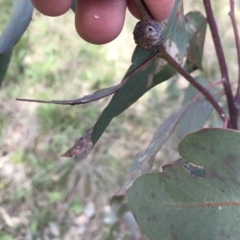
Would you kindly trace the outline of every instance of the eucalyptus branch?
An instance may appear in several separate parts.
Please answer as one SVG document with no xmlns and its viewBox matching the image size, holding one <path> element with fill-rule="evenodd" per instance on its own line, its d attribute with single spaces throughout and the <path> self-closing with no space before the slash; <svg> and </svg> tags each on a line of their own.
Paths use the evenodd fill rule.
<svg viewBox="0 0 240 240">
<path fill-rule="evenodd" d="M 141 16 L 141 20 L 144 21 L 151 21 L 153 19 L 150 13 L 145 5 L 146 4 L 142 1 L 144 0 L 134 0 L 135 4 L 136 4 Z"/>
<path fill-rule="evenodd" d="M 240 41 L 239 37 L 238 30 L 236 22 L 234 6 L 234 0 L 230 0 L 230 10 L 229 14 L 232 24 L 235 40 L 236 47 L 237 51 L 238 65 L 238 85 L 236 94 L 235 99 L 235 103 L 239 109 L 240 99 Z"/>
<path fill-rule="evenodd" d="M 227 127 L 231 128 L 230 124 L 228 121 L 228 117 L 218 103 L 206 88 L 205 88 L 200 84 L 186 71 L 179 65 L 165 49 L 163 45 L 159 47 L 159 56 L 165 60 L 179 73 L 192 85 L 201 93 L 205 96 L 205 97 L 211 104 L 217 112 L 220 117 L 223 121 L 225 127 Z"/>
<path fill-rule="evenodd" d="M 238 111 L 235 105 L 232 90 L 230 84 L 227 67 L 220 39 L 216 23 L 214 17 L 212 9 L 210 0 L 203 0 L 204 5 L 207 17 L 213 40 L 220 68 L 222 81 L 223 81 L 223 85 L 227 101 L 228 108 L 229 112 L 229 116 L 232 129 L 237 129 L 237 119 Z"/>
</svg>

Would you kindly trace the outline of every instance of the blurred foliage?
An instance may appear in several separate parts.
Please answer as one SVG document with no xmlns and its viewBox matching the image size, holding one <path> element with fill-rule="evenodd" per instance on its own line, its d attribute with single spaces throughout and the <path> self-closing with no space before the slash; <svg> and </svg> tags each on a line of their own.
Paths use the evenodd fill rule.
<svg viewBox="0 0 240 240">
<path fill-rule="evenodd" d="M 40 99 L 74 99 L 102 88 L 119 83 L 129 65 L 134 45 L 131 33 L 136 20 L 128 16 L 126 25 L 121 35 L 113 42 L 104 46 L 94 46 L 85 42 L 79 38 L 74 29 L 74 15 L 70 12 L 59 18 L 49 18 L 35 12 L 30 26 L 14 49 L 11 62 L 0 92 L 0 147 L 0 240 L 15 239 L 23 239 L 27 237 L 47 239 L 47 236 L 69 239 L 76 235 L 81 239 L 112 239 L 130 239 L 128 230 L 119 224 L 116 232 L 111 226 L 103 223 L 105 207 L 109 202 L 109 197 L 116 191 L 123 180 L 136 153 L 149 143 L 153 133 L 160 123 L 176 109 L 182 100 L 182 90 L 188 86 L 183 79 L 174 79 L 159 86 L 146 93 L 131 107 L 112 122 L 97 145 L 88 157 L 80 162 L 59 157 L 68 147 L 70 142 L 77 139 L 92 126 L 110 99 L 107 99 L 85 105 L 74 107 L 15 102 L 15 97 L 24 97 Z M 228 52 L 231 76 L 236 75 L 236 67 L 233 63 L 235 59 L 232 44 L 233 38 L 230 32 L 228 23 L 219 16 L 219 24 L 225 45 Z M 203 61 L 207 76 L 215 80 L 219 79 L 214 52 L 210 37 L 204 46 L 209 55 Z M 173 136 L 163 149 L 156 157 L 155 168 L 159 168 L 165 159 L 172 159 L 178 155 L 176 150 L 170 145 L 178 141 L 177 136 Z M 5 27 L 11 13 L 10 1 L 0 0 L 0 32 Z M 96 206 L 95 220 L 87 219 L 85 211 L 86 206 L 89 201 L 93 201 Z M 219 7 L 216 1 L 215 6 L 218 16 L 226 15 L 227 9 Z M 200 7 L 202 1 L 195 1 L 194 9 Z M 186 10 L 190 8 L 192 3 L 186 1 Z M 82 228 L 82 232 L 77 231 Z"/>
</svg>

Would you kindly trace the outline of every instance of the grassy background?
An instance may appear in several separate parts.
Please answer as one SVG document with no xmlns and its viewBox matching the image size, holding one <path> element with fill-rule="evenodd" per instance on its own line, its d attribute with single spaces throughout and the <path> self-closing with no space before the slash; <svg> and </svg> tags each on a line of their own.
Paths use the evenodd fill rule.
<svg viewBox="0 0 240 240">
<path fill-rule="evenodd" d="M 132 37 L 132 30 L 136 22 L 128 13 L 125 26 L 120 36 L 115 40 L 107 45 L 97 46 L 89 44 L 80 39 L 74 30 L 74 14 L 70 11 L 63 16 L 56 18 L 50 18 L 34 12 L 32 23 L 15 48 L 10 66 L 0 92 L 0 133 L 0 240 L 15 239 L 130 239 L 130 233 L 123 219 L 114 224 L 114 213 L 110 211 L 108 206 L 111 196 L 117 191 L 123 180 L 136 153 L 147 146 L 155 130 L 163 120 L 179 106 L 183 93 L 183 89 L 188 85 L 181 78 L 176 84 L 175 80 L 168 81 L 153 89 L 111 123 L 102 137 L 88 157 L 80 162 L 60 157 L 66 150 L 94 124 L 101 112 L 108 102 L 109 98 L 84 105 L 74 107 L 20 102 L 14 101 L 17 97 L 41 99 L 74 99 L 93 92 L 101 88 L 119 83 L 130 64 L 131 56 L 135 46 Z M 236 58 L 233 46 L 233 38 L 229 21 L 220 17 L 218 22 L 222 38 L 225 45 L 227 59 L 230 67 L 230 75 L 235 81 L 237 73 Z M 205 74 L 214 81 L 220 80 L 215 54 L 210 36 L 208 35 L 205 48 L 208 55 L 204 60 Z M 165 159 L 177 159 L 178 155 L 176 151 L 177 145 L 173 136 L 156 157 L 156 170 Z M 9 18 L 10 10 L 9 2 L 0 0 L 1 9 L 0 26 L 1 32 Z M 216 3 L 215 9 L 219 15 L 227 16 L 228 6 L 224 8 Z M 200 1 L 195 1 L 194 9 L 201 8 Z M 186 10 L 191 9 L 191 2 L 186 2 Z M 90 213 L 94 214 L 94 219 Z"/>
</svg>

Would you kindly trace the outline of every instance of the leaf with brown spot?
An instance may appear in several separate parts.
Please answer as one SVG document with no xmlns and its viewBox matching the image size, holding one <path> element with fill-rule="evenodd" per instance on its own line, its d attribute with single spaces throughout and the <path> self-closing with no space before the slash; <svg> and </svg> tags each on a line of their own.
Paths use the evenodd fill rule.
<svg viewBox="0 0 240 240">
<path fill-rule="evenodd" d="M 147 148 L 141 152 L 138 153 L 135 157 L 129 172 L 125 178 L 124 183 L 123 183 L 121 188 L 116 192 L 114 196 L 119 196 L 124 195 L 127 190 L 131 187 L 136 178 L 151 170 L 154 159 L 156 154 L 161 148 L 168 139 L 174 130 L 178 122 L 182 115 L 185 111 L 187 109 L 188 105 L 182 107 L 177 111 L 170 116 L 159 126 Z"/>
<path fill-rule="evenodd" d="M 190 92 L 191 96 L 187 95 L 190 97 L 190 101 L 187 100 L 184 106 L 183 106 L 177 111 L 167 118 L 159 127 L 155 133 L 151 141 L 146 149 L 136 155 L 133 162 L 128 174 L 125 178 L 121 188 L 116 192 L 114 196 L 119 196 L 124 195 L 126 191 L 131 187 L 133 183 L 138 177 L 151 170 L 153 164 L 154 158 L 157 153 L 162 147 L 171 135 L 175 129 L 175 128 L 179 129 L 179 124 L 183 125 L 184 120 L 186 122 L 186 115 L 190 116 L 187 114 L 195 109 L 199 109 L 198 106 L 210 105 L 201 94 L 199 94 L 196 90 Z M 195 129 L 192 128 L 190 123 L 185 123 L 187 124 L 186 130 L 184 127 L 184 133 L 185 133 Z M 204 119 L 205 113 L 206 112 L 203 111 L 200 113 Z M 200 120 L 197 120 L 202 124 L 201 117 L 199 116 Z M 200 170 L 199 172 L 200 175 L 203 174 Z M 211 112 L 212 108 L 211 106 L 209 110 Z M 196 124 L 193 127 L 200 126 Z M 192 95 L 193 92 L 196 95 Z M 193 118 L 197 116 L 193 115 Z"/>
<path fill-rule="evenodd" d="M 232 130 L 222 129 L 203 129 L 197 132 L 187 135 L 179 145 L 179 153 L 184 160 L 180 160 L 170 165 L 165 166 L 162 173 L 158 173 L 146 174 L 138 178 L 127 193 L 130 207 L 142 231 L 152 240 L 164 239 L 173 240 L 211 239 L 224 240 L 228 239 L 235 240 L 239 238 L 240 213 L 240 180 L 239 176 L 240 168 L 240 132 Z"/>
<path fill-rule="evenodd" d="M 104 110 L 93 128 L 92 139 L 94 144 L 97 142 L 112 120 L 115 117 L 124 111 L 129 107 L 148 91 L 152 88 L 170 78 L 176 73 L 174 69 L 162 59 L 156 58 L 144 67 L 135 72 L 135 73 L 120 90 L 116 92 L 108 105 Z M 187 45 L 185 29 L 183 18 L 178 15 L 183 15 L 182 0 L 176 0 L 174 8 L 169 18 L 168 19 L 162 35 L 163 43 L 167 47 L 170 52 L 174 52 L 175 54 L 174 58 L 179 62 L 181 62 L 185 55 Z M 145 51 L 139 47 L 136 47 L 132 59 L 132 64 L 126 74 L 127 77 L 131 72 L 135 70 L 144 62 L 157 52 L 149 52 Z"/>
<path fill-rule="evenodd" d="M 113 119 L 128 108 L 149 90 L 155 86 L 163 82 L 171 77 L 176 73 L 174 69 L 162 59 L 158 58 L 156 51 L 149 52 L 144 50 L 137 46 L 132 57 L 132 64 L 128 70 L 124 78 L 122 87 L 114 94 L 111 100 L 100 116 L 98 120 L 93 127 L 91 139 L 91 142 L 94 146 Z M 183 0 L 176 0 L 174 8 L 171 15 L 168 19 L 167 24 L 163 32 L 163 42 L 168 42 L 169 46 L 168 47 L 170 51 L 173 47 L 176 54 L 174 57 L 179 61 L 181 61 L 185 55 L 186 47 L 186 39 L 185 28 L 183 18 L 179 20 L 176 16 L 177 12 L 183 14 L 182 8 L 180 6 Z M 71 156 L 71 154 L 67 154 L 67 156 Z"/>
<path fill-rule="evenodd" d="M 92 130 L 93 129 L 91 129 L 87 131 L 84 136 L 79 139 L 74 145 L 73 147 L 68 150 L 68 151 L 61 155 L 64 157 L 72 157 L 76 158 L 81 159 L 85 157 L 86 157 L 93 147 L 93 144 L 91 140 Z"/>
</svg>

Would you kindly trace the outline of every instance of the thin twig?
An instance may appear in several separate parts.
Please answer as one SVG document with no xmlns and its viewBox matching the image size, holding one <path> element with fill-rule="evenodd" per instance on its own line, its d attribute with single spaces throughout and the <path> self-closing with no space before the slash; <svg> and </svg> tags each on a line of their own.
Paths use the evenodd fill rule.
<svg viewBox="0 0 240 240">
<path fill-rule="evenodd" d="M 150 13 L 144 3 L 143 0 L 134 0 L 135 4 L 136 4 L 141 16 L 141 20 L 144 21 L 149 21 L 153 19 Z"/>
<path fill-rule="evenodd" d="M 195 88 L 201 92 L 212 105 L 215 109 L 224 123 L 224 126 L 227 127 L 231 128 L 231 122 L 228 121 L 228 117 L 227 116 L 223 110 L 214 98 L 209 92 L 209 91 L 200 84 L 186 71 L 171 57 L 165 49 L 163 45 L 161 45 L 158 50 L 158 55 L 164 59 L 177 71 L 191 83 Z M 222 81 L 224 86 L 225 92 L 227 96 L 227 100 L 229 105 L 229 112 L 232 113 L 234 109 L 234 101 L 229 81 L 227 68 L 226 66 L 224 57 L 223 52 L 220 55 L 217 50 L 217 52 L 219 55 L 219 59 L 224 59 L 223 60 L 223 64 L 220 65 L 222 71 Z M 143 0 L 134 0 L 140 12 L 142 20 L 144 21 L 145 19 L 149 20 L 153 19 L 149 13 L 147 8 L 144 3 Z M 206 15 L 211 15 L 213 19 L 210 19 L 210 22 L 212 22 L 216 25 L 215 21 L 214 20 L 211 8 L 210 2 L 207 0 L 202 0 L 206 2 L 205 5 L 209 2 L 210 10 L 208 10 L 208 14 Z M 213 31 L 215 36 L 216 35 L 214 39 L 218 37 L 219 40 L 219 38 L 217 30 L 215 25 L 214 31 Z M 222 50 L 220 40 L 217 46 L 219 45 L 219 49 Z M 231 113 L 230 116 L 232 116 Z"/>
<path fill-rule="evenodd" d="M 238 65 L 238 85 L 236 94 L 235 99 L 235 103 L 239 109 L 240 99 L 240 41 L 239 37 L 238 30 L 236 22 L 234 6 L 234 0 L 230 0 L 230 10 L 229 14 L 232 24 L 235 40 L 236 47 L 237 51 Z"/>
<path fill-rule="evenodd" d="M 209 91 L 200 84 L 186 71 L 185 71 L 165 49 L 164 46 L 160 46 L 159 49 L 159 56 L 166 60 L 174 69 L 182 75 L 185 79 L 189 81 L 190 84 L 194 86 L 197 90 L 205 96 L 205 97 L 212 105 L 217 112 L 220 117 L 223 121 L 224 122 L 224 126 L 226 126 L 230 127 L 229 124 L 227 115 L 225 113 L 218 103 L 214 98 L 209 92 Z"/>
<path fill-rule="evenodd" d="M 210 0 L 203 0 L 204 5 L 207 17 L 213 40 L 220 68 L 222 81 L 223 81 L 223 85 L 227 101 L 228 108 L 229 112 L 229 116 L 232 129 L 237 129 L 237 114 L 238 112 L 236 107 L 235 106 L 234 99 L 229 79 L 227 66 L 226 63 L 218 31 L 216 23 L 214 17 L 212 9 Z"/>
</svg>

